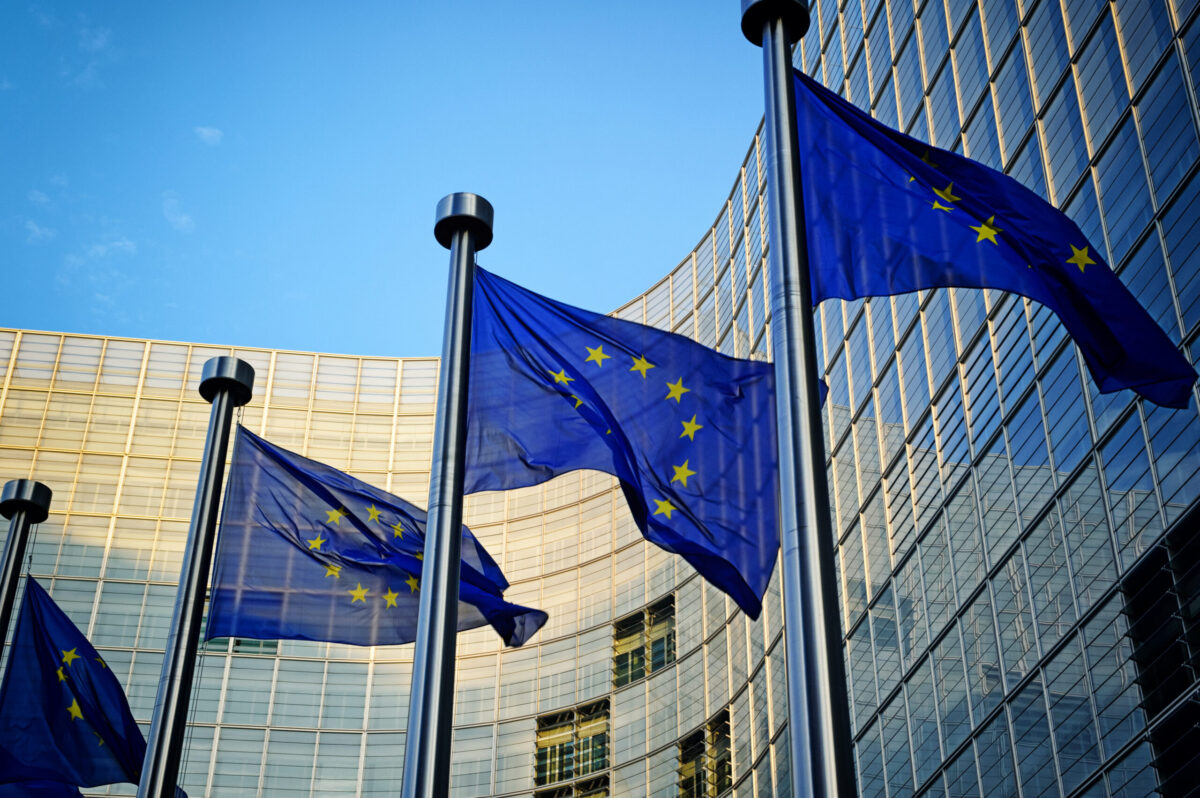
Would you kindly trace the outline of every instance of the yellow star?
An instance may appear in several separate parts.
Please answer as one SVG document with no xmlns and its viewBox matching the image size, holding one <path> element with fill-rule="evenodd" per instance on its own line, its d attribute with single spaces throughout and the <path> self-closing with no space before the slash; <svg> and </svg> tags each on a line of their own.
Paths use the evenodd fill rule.
<svg viewBox="0 0 1200 798">
<path fill-rule="evenodd" d="M 691 390 L 682 385 L 682 378 L 680 378 L 674 383 L 668 382 L 669 394 L 664 398 L 669 399 L 674 398 L 677 402 L 680 402 L 683 394 Z"/>
<path fill-rule="evenodd" d="M 347 514 L 343 507 L 338 509 L 327 511 L 327 523 L 332 523 L 336 525 L 340 525 L 340 519 Z"/>
<path fill-rule="evenodd" d="M 986 222 L 982 222 L 979 226 L 974 226 L 969 228 L 977 232 L 977 244 L 986 239 L 997 245 L 996 234 L 1003 231 L 993 225 L 995 217 L 993 214 Z"/>
<path fill-rule="evenodd" d="M 93 730 L 93 733 L 96 737 L 98 741 L 98 747 L 104 747 L 104 741 L 102 737 L 99 733 Z"/>
<path fill-rule="evenodd" d="M 100 665 L 102 669 L 107 669 L 107 666 L 105 662 L 102 658 L 98 657 L 95 658 Z"/>
<path fill-rule="evenodd" d="M 352 603 L 361 602 L 365 603 L 365 598 L 368 592 L 369 592 L 367 588 L 362 587 L 361 583 L 358 583 L 356 589 L 352 589 L 348 591 L 353 597 L 352 599 Z"/>
<path fill-rule="evenodd" d="M 1078 266 L 1081 272 L 1085 272 L 1085 265 L 1094 265 L 1096 262 L 1089 257 L 1089 249 L 1086 245 L 1081 249 L 1076 248 L 1074 245 L 1070 245 L 1074 255 L 1065 262 L 1073 264 Z"/>
<path fill-rule="evenodd" d="M 307 540 L 308 544 L 309 550 L 313 550 L 320 551 L 323 543 L 326 542 L 319 532 L 316 538 Z"/>
<path fill-rule="evenodd" d="M 72 720 L 77 719 L 82 719 L 83 715 L 77 699 L 74 699 L 71 705 L 67 708 Z"/>
<path fill-rule="evenodd" d="M 419 552 L 415 552 L 415 556 L 419 561 L 423 561 L 423 551 Z"/>
<path fill-rule="evenodd" d="M 703 425 L 696 423 L 696 415 L 694 414 L 691 420 L 680 422 L 683 424 L 684 430 L 679 437 L 681 438 L 687 436 L 690 440 L 694 441 L 694 436 L 697 431 L 703 428 Z"/>
<path fill-rule="evenodd" d="M 672 466 L 674 471 L 674 475 L 671 481 L 673 483 L 678 481 L 682 483 L 683 487 L 687 487 L 687 478 L 698 473 L 689 469 L 689 460 L 686 460 L 682 465 Z"/>
<path fill-rule="evenodd" d="M 377 509 L 373 503 L 367 510 L 369 517 L 368 521 L 377 521 L 380 519 L 381 511 Z"/>
<path fill-rule="evenodd" d="M 340 578 L 340 571 L 342 566 L 334 564 L 326 564 L 326 577 L 332 576 L 335 578 Z"/>
<path fill-rule="evenodd" d="M 389 585 L 387 592 L 383 596 L 386 603 L 385 607 L 397 607 L 396 600 L 400 594 L 392 590 Z"/>
<path fill-rule="evenodd" d="M 576 409 L 582 405 L 583 401 L 573 394 L 571 393 L 570 398 L 575 400 L 574 406 Z"/>
<path fill-rule="evenodd" d="M 601 368 L 604 360 L 612 357 L 603 352 L 602 344 L 594 348 L 584 346 L 589 353 L 589 355 L 584 362 L 594 362 Z"/>
<path fill-rule="evenodd" d="M 575 379 L 565 375 L 565 369 L 561 369 L 557 372 L 550 371 L 556 384 L 564 384 L 564 386 Z"/>
<path fill-rule="evenodd" d="M 406 582 L 410 589 L 410 593 L 415 592 L 419 589 L 419 580 L 416 576 L 410 575 Z"/>
<path fill-rule="evenodd" d="M 657 500 L 656 498 L 655 502 L 657 506 L 653 515 L 664 514 L 669 520 L 671 517 L 671 513 L 677 509 L 669 500 Z"/>
<path fill-rule="evenodd" d="M 951 183 L 944 189 L 934 189 L 934 193 L 943 200 L 949 203 L 955 202 L 962 198 L 954 195 L 952 191 L 953 183 Z"/>
<path fill-rule="evenodd" d="M 391 528 L 393 529 L 393 538 L 403 538 L 403 529 L 402 522 L 398 520 Z"/>
<path fill-rule="evenodd" d="M 66 650 L 62 650 L 63 659 L 63 663 L 68 666 L 71 666 L 74 660 L 79 658 L 76 647 L 68 651 Z"/>
<path fill-rule="evenodd" d="M 945 206 L 941 204 L 936 200 L 932 204 L 932 209 L 938 209 L 949 212 L 954 209 L 951 207 Z"/>
<path fill-rule="evenodd" d="M 648 361 L 642 356 L 633 359 L 633 365 L 630 369 L 630 371 L 638 371 L 644 379 L 648 370 L 655 367 L 655 366 Z"/>
<path fill-rule="evenodd" d="M 56 672 L 59 680 L 61 682 L 66 680 L 66 676 L 65 676 L 63 668 L 59 667 Z"/>
</svg>

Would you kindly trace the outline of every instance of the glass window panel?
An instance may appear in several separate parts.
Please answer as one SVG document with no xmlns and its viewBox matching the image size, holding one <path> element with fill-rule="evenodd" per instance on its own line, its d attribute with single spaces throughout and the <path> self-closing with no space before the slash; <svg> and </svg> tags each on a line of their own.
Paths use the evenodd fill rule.
<svg viewBox="0 0 1200 798">
<path fill-rule="evenodd" d="M 953 46 L 953 60 L 960 103 L 964 115 L 969 114 L 986 87 L 989 74 L 979 17 L 974 3 L 955 3 L 955 8 L 971 11 L 966 17 L 966 21 Z"/>
<path fill-rule="evenodd" d="M 1026 674 L 1037 658 L 1035 636 L 1022 553 L 1018 549 L 1009 561 L 1003 564 L 992 581 L 1001 652 L 1009 685 L 1015 684 Z"/>
<path fill-rule="evenodd" d="M 1144 438 L 1138 415 L 1129 415 L 1100 451 L 1108 490 L 1108 499 L 1121 560 L 1121 569 L 1129 567 L 1163 530 Z"/>
<path fill-rule="evenodd" d="M 1012 745 L 1005 716 L 1002 712 L 980 733 L 975 742 L 982 794 L 988 798 L 1015 798 L 1019 795 L 1014 771 Z"/>
<path fill-rule="evenodd" d="M 1076 620 L 1076 614 L 1067 564 L 1067 556 L 1063 546 L 1061 522 L 1057 513 L 1053 508 L 1037 525 L 1026 539 L 1024 547 L 1031 589 L 1034 600 L 1035 616 L 1043 650 L 1048 651 Z"/>
<path fill-rule="evenodd" d="M 1162 219 L 1163 231 L 1185 329 L 1192 329 L 1200 319 L 1200 225 L 1195 225 L 1195 219 L 1200 217 L 1200 178 L 1193 176 L 1177 198 L 1168 208 Z"/>
<path fill-rule="evenodd" d="M 212 780 L 212 795 L 237 795 L 256 794 L 264 749 L 265 730 L 222 727 L 220 731 Z"/>
<path fill-rule="evenodd" d="M 1059 4 L 1055 2 L 1042 2 L 1037 4 L 1027 22 L 1026 34 L 1032 68 L 1036 105 L 1040 107 L 1045 104 L 1047 97 L 1068 64 L 1068 55 L 1064 27 Z"/>
<path fill-rule="evenodd" d="M 960 623 L 964 647 L 968 689 L 974 718 L 983 718 L 1002 701 L 1004 690 L 995 627 L 989 593 L 985 590 L 976 599 L 963 615 Z"/>
<path fill-rule="evenodd" d="M 95 645 L 125 646 L 132 647 L 135 642 L 140 614 L 145 592 L 145 585 L 110 582 L 104 582 L 101 590 L 100 603 L 96 616 L 96 621 L 90 637 Z"/>
<path fill-rule="evenodd" d="M 280 659 L 276 684 L 272 723 L 279 726 L 294 726 L 304 728 L 316 728 L 323 687 L 324 662 Z"/>
<path fill-rule="evenodd" d="M 359 758 L 362 734 L 322 732 L 319 737 L 313 784 L 313 795 L 328 796 L 356 796 Z"/>
<path fill-rule="evenodd" d="M 871 726 L 858 742 L 855 750 L 858 769 L 860 794 L 864 796 L 885 796 L 885 776 L 879 732 L 880 724 L 876 723 Z"/>
<path fill-rule="evenodd" d="M 916 772 L 916 783 L 920 784 L 926 781 L 941 762 L 942 756 L 940 745 L 936 708 L 938 695 L 934 687 L 930 660 L 924 660 L 906 684 L 906 691 L 909 714 L 909 731 L 913 746 L 912 754 Z"/>
<path fill-rule="evenodd" d="M 1091 437 L 1088 429 L 1086 416 L 1081 410 L 1084 406 L 1079 370 L 1073 347 L 1062 351 L 1042 378 L 1042 390 L 1049 440 L 1059 478 L 1065 478 L 1079 463 L 1091 447 Z"/>
<path fill-rule="evenodd" d="M 1069 76 L 1049 104 L 1042 120 L 1042 136 L 1046 143 L 1047 161 L 1054 198 L 1061 203 L 1082 173 L 1088 161 L 1088 154 L 1081 124 L 1079 105 L 1073 80 Z M 1053 8 L 1053 4 L 1044 3 L 1038 8 Z"/>
<path fill-rule="evenodd" d="M 24 333 L 22 337 L 10 383 L 15 386 L 24 386 L 49 387 L 61 341 L 61 336 L 30 333 Z"/>
<path fill-rule="evenodd" d="M 905 719 L 906 711 L 903 693 L 899 693 L 880 713 L 881 732 L 889 790 L 892 795 L 911 794 L 913 787 L 913 774 L 907 726 Z"/>
<path fill-rule="evenodd" d="M 271 686 L 275 663 L 274 659 L 240 657 L 232 657 L 230 663 L 230 674 L 225 696 L 223 723 L 250 725 L 265 725 L 267 720 Z"/>
<path fill-rule="evenodd" d="M 1168 10 L 1160 0 L 1116 0 L 1115 5 L 1118 30 L 1120 34 L 1125 60 L 1135 92 L 1141 87 L 1159 57 L 1172 39 L 1171 22 Z"/>
<path fill-rule="evenodd" d="M 309 793 L 316 742 L 316 732 L 272 730 L 268 743 L 264 771 L 262 797 L 267 798 L 290 798 L 290 796 L 303 795 Z"/>
<path fill-rule="evenodd" d="M 1014 746 L 1023 793 L 1028 796 L 1058 795 L 1048 722 L 1048 714 L 1042 690 L 1041 680 L 1039 676 L 1025 686 L 1014 698 L 1009 706 L 1012 716 Z"/>
<path fill-rule="evenodd" d="M 1138 675 L 1134 661 L 1132 643 L 1129 638 L 1126 618 L 1121 609 L 1122 601 L 1120 597 L 1112 597 L 1083 628 L 1083 642 L 1094 702 L 1096 706 L 1101 748 L 1105 756 L 1111 756 L 1142 730 L 1146 724 Z"/>
<path fill-rule="evenodd" d="M 1005 161 L 1011 161 L 1026 132 L 1034 120 L 1029 84 L 1025 68 L 1024 50 L 1018 45 L 1012 48 L 997 72 L 994 87 L 996 106 L 996 116 L 1002 141 Z M 1012 3 L 988 0 L 991 5 L 998 5 L 1011 11 Z"/>
<path fill-rule="evenodd" d="M 1148 192 L 1148 186 L 1132 119 L 1127 117 L 1097 164 L 1097 176 L 1113 262 L 1119 262 L 1150 220 L 1153 211 Z M 1095 237 L 1091 241 L 1096 247 L 1101 245 Z"/>
<path fill-rule="evenodd" d="M 953 73 L 950 66 L 945 66 L 930 84 L 928 100 L 931 118 L 931 142 L 941 149 L 956 150 L 959 144 L 960 123 L 953 81 Z"/>
<path fill-rule="evenodd" d="M 1200 154 L 1200 148 L 1191 114 L 1180 113 L 1180 109 L 1185 108 L 1188 102 L 1179 65 L 1173 55 L 1154 78 L 1138 105 L 1138 113 L 1143 140 L 1154 186 L 1159 202 L 1164 202 Z"/>
<path fill-rule="evenodd" d="M 941 61 L 949 52 L 949 41 L 944 4 L 935 0 L 926 1 L 919 13 L 919 27 L 925 66 L 925 75 L 933 76 Z"/>
<path fill-rule="evenodd" d="M 1110 14 L 1105 14 L 1101 26 L 1085 45 L 1077 63 L 1077 78 L 1083 102 L 1083 112 L 1087 122 L 1087 138 L 1090 150 L 1094 153 L 1105 140 L 1128 103 L 1130 98 L 1121 63 L 1115 55 L 1118 51 L 1115 31 Z"/>
<path fill-rule="evenodd" d="M 1051 660 L 1046 669 L 1046 685 L 1050 708 L 1050 715 L 1064 792 L 1073 791 L 1100 763 L 1100 754 L 1086 673 L 1086 667 L 1079 641 L 1073 639 Z"/>
</svg>

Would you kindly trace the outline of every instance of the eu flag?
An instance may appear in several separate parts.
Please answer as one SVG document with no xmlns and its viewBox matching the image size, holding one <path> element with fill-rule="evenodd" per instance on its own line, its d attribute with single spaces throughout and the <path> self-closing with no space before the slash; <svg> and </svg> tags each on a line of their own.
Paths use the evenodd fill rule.
<svg viewBox="0 0 1200 798">
<path fill-rule="evenodd" d="M 206 639 L 230 636 L 260 639 L 300 639 L 362 645 L 385 645 L 412 642 L 415 638 L 427 514 L 415 506 L 336 469 L 282 449 L 239 426 L 218 538 Z M 508 584 L 498 566 L 468 528 L 463 527 L 458 630 L 490 624 L 510 647 L 523 645 L 548 619 L 544 612 L 507 603 L 501 596 Z"/>
<path fill-rule="evenodd" d="M 802 73 L 795 73 L 799 152 L 814 302 L 895 294 L 940 287 L 987 288 L 1015 292 L 1052 309 L 1079 348 L 1099 389 L 1106 392 L 1127 388 L 1162 406 L 1186 407 L 1197 373 L 1068 217 L 1014 179 L 966 158 L 932 147 L 886 127 Z"/>
<path fill-rule="evenodd" d="M 82 633 L 33 578 L 28 578 L 0 696 L 0 786 L 0 795 L 30 795 L 67 796 L 78 795 L 75 785 L 88 787 L 120 782 L 138 783 L 147 744 L 132 715 L 123 690 L 110 669 Z"/>
<path fill-rule="evenodd" d="M 593 469 L 618 477 L 635 520 L 646 538 L 683 558 L 710 582 L 730 595 L 751 617 L 757 617 L 778 550 L 776 452 L 773 369 L 770 363 L 732 359 L 679 335 L 568 306 L 537 294 L 476 268 L 469 387 L 465 493 L 535 485 L 572 470 Z"/>
</svg>

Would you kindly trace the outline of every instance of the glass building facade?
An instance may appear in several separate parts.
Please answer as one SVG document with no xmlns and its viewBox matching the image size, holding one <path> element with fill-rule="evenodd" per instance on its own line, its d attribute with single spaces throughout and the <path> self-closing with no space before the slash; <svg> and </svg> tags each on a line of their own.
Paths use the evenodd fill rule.
<svg viewBox="0 0 1200 798">
<path fill-rule="evenodd" d="M 1200 765 L 1200 417 L 1136 401 L 1130 393 L 1099 395 L 1058 323 L 1040 306 L 992 291 L 942 290 L 891 298 L 825 303 L 816 311 L 821 367 L 830 388 L 825 436 L 859 792 L 868 796 L 1188 796 Z M 789 794 L 782 616 L 777 572 L 760 618 L 752 622 L 680 561 L 642 541 L 611 477 L 579 472 L 534 488 L 468 497 L 465 519 L 512 580 L 509 600 L 548 610 L 550 623 L 523 649 L 505 650 L 488 628 L 459 636 L 452 783 L 454 796 L 773 796 Z M 1006 171 L 1069 213 L 1188 357 L 1200 357 L 1200 1 L 1179 0 L 814 0 L 812 28 L 795 54 L 796 63 L 888 124 Z M 256 367 L 255 399 L 241 411 L 241 423 L 270 440 L 423 505 L 427 497 L 438 361 L 387 359 L 0 330 L 0 479 L 34 477 L 55 489 L 50 517 L 32 540 L 29 568 L 99 648 L 127 689 L 136 718 L 149 721 L 209 412 L 195 390 L 201 365 L 210 356 L 234 353 Z M 395 795 L 402 768 L 413 649 L 231 639 L 207 643 L 197 671 L 182 781 L 191 796 Z M 615 315 L 683 333 L 738 357 L 763 357 L 770 351 L 760 130 L 713 225 L 675 269 Z"/>
</svg>

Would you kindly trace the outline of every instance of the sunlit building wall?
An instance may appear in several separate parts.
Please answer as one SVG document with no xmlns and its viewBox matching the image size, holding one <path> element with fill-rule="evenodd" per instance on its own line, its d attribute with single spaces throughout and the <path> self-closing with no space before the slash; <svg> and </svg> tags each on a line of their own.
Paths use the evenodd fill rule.
<svg viewBox="0 0 1200 798">
<path fill-rule="evenodd" d="M 822 306 L 817 313 L 821 367 L 830 388 L 826 443 L 856 763 L 862 795 L 1187 795 L 1200 696 L 1193 503 L 1200 489 L 1200 429 L 1195 408 L 1174 412 L 1097 391 L 1060 328 L 1043 308 L 994 292 L 953 290 Z M 786 704 L 778 573 L 761 618 L 752 622 L 678 560 L 642 542 L 611 478 L 584 472 L 535 488 L 469 498 L 466 519 L 512 580 L 509 599 L 549 611 L 549 625 L 523 649 L 504 650 L 489 629 L 460 635 L 452 781 L 454 796 L 787 795 Z M 891 125 L 1004 170 L 1069 212 L 1172 337 L 1192 356 L 1200 320 L 1200 189 L 1196 92 L 1200 76 L 1200 27 L 1196 1 L 820 0 L 795 62 Z M 241 421 L 259 435 L 424 505 L 428 483 L 437 363 L 0 330 L 0 479 L 33 476 L 56 490 L 51 516 L 37 531 L 29 568 L 90 636 L 126 685 L 138 720 L 149 721 L 208 414 L 195 389 L 201 363 L 215 354 L 236 354 L 256 366 L 256 393 Z M 227 639 L 207 645 L 199 667 L 182 782 L 191 795 L 393 795 L 402 770 L 412 646 L 372 648 Z M 711 227 L 675 270 L 616 314 L 690 336 L 740 357 L 769 353 L 760 131 Z"/>
</svg>

